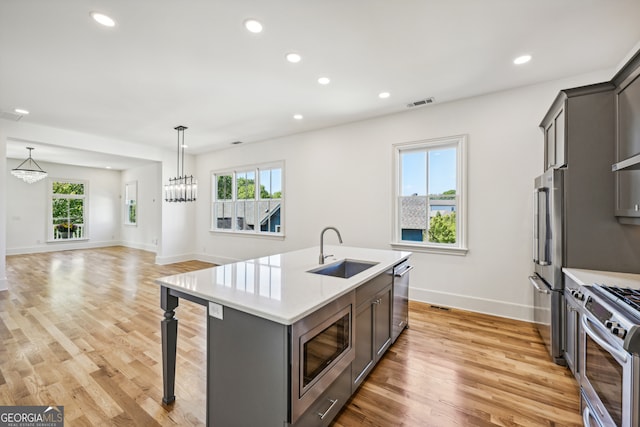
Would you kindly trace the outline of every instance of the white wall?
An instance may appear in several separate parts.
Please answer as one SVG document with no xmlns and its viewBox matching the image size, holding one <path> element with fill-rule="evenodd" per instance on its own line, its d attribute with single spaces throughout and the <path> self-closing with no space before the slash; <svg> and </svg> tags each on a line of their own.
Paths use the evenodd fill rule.
<svg viewBox="0 0 640 427">
<path fill-rule="evenodd" d="M 196 231 L 194 217 L 195 219 L 195 207 L 196 203 L 202 203 L 202 200 L 194 202 L 162 202 L 161 225 L 161 234 L 157 253 L 156 254 L 156 263 L 161 264 L 166 264 L 195 259 L 195 237 Z M 178 175 L 176 169 L 176 158 L 174 153 L 174 157 L 169 161 L 163 162 L 162 171 L 162 184 L 167 183 L 170 177 L 175 177 Z M 187 174 L 193 174 L 195 177 L 194 164 L 195 162 L 192 156 L 185 155 L 184 170 Z"/>
<path fill-rule="evenodd" d="M 331 224 L 340 229 L 346 245 L 388 249 L 391 236 L 392 144 L 462 134 L 468 134 L 469 252 L 465 257 L 415 253 L 410 298 L 527 320 L 532 318 L 531 292 L 527 279 L 530 269 L 531 188 L 533 178 L 542 172 L 542 135 L 537 126 L 559 89 L 608 80 L 613 72 L 605 72 L 511 90 L 455 102 L 432 105 L 389 116 L 258 143 L 236 146 L 227 150 L 200 155 L 195 160 L 200 194 L 197 203 L 162 203 L 156 262 L 165 263 L 194 258 L 226 262 L 318 245 L 320 229 Z M 211 193 L 210 170 L 278 160 L 285 160 L 285 240 L 221 235 L 209 232 Z M 162 163 L 161 183 L 174 175 L 175 153 L 87 135 L 34 125 L 0 121 L 5 136 L 0 135 L 0 161 L 5 157 L 2 149 L 7 138 L 40 141 L 117 154 L 124 152 Z M 44 216 L 35 217 L 28 209 L 37 210 L 26 190 L 18 191 L 4 164 L 0 170 L 0 190 L 6 184 L 6 219 L 0 196 L 0 244 L 6 234 L 7 253 L 46 249 L 52 246 L 36 241 L 44 239 Z M 118 176 L 113 187 L 109 184 L 95 198 L 105 203 L 89 210 L 102 216 L 92 220 L 92 231 L 98 232 L 98 223 L 105 226 L 90 242 L 111 242 L 119 239 L 120 228 L 114 230 L 108 219 L 121 223 L 122 209 L 119 197 L 123 188 L 123 178 Z M 152 233 L 139 237 L 127 236 L 131 244 L 146 245 Z M 0 245 L 0 281 L 5 274 L 4 245 Z M 64 177 L 63 171 L 52 165 L 53 176 Z M 186 171 L 192 171 L 194 159 L 186 158 Z M 16 235 L 15 231 L 27 228 L 27 235 Z M 328 234 L 327 243 L 335 243 L 332 236 Z M 111 197 L 119 203 L 104 202 Z"/>
<path fill-rule="evenodd" d="M 6 134 L 1 122 L 0 124 L 0 291 L 7 290 L 8 288 L 8 283 L 6 273 L 6 192 L 6 162 L 2 160 L 6 157 Z"/>
<path fill-rule="evenodd" d="M 157 162 L 144 166 L 123 171 L 121 175 L 121 198 L 122 242 L 125 246 L 156 252 L 161 233 L 162 178 L 162 164 Z M 125 225 L 124 191 L 125 185 L 131 182 L 137 182 L 137 225 Z"/>
<path fill-rule="evenodd" d="M 7 229 L 6 250 L 7 254 L 29 253 L 114 245 L 120 242 L 121 219 L 120 198 L 121 172 L 103 169 L 89 168 L 43 162 L 39 162 L 42 168 L 47 171 L 48 177 L 36 183 L 28 184 L 12 176 L 9 170 L 17 166 L 22 160 L 7 159 L 7 169 L 4 174 L 6 178 L 6 190 L 7 202 L 6 209 Z M 88 204 L 86 213 L 88 217 L 88 226 L 86 233 L 88 240 L 47 242 L 48 206 L 48 189 L 49 179 L 79 179 L 88 181 Z"/>
<path fill-rule="evenodd" d="M 608 80 L 612 75 L 609 71 L 586 76 L 516 89 L 455 102 L 432 105 L 398 114 L 254 144 L 249 144 L 199 156 L 197 160 L 198 179 L 203 183 L 196 216 L 197 226 L 196 246 L 200 258 L 221 263 L 318 245 L 320 229 L 331 224 L 341 231 L 345 245 L 389 249 L 392 229 L 392 144 L 462 134 L 468 134 L 468 255 L 462 256 L 415 253 L 412 258 L 415 269 L 411 279 L 410 298 L 418 300 L 521 319 L 532 320 L 532 293 L 527 279 L 531 268 L 531 197 L 533 178 L 542 172 L 543 140 L 538 125 L 560 89 Z M 223 235 L 209 231 L 211 196 L 210 171 L 218 169 L 285 159 L 285 240 Z M 328 243 L 335 243 L 335 236 L 327 235 Z"/>
<path fill-rule="evenodd" d="M 55 146 L 68 147 L 114 155 L 122 155 L 162 163 L 159 182 L 165 182 L 176 174 L 176 152 L 142 144 L 68 130 L 33 124 L 24 118 L 18 122 L 0 119 L 0 130 L 5 136 L 0 135 L 3 145 L 7 140 L 20 141 L 26 144 L 30 141 Z M 195 228 L 194 224 L 195 210 L 193 204 L 169 203 L 163 201 L 158 203 L 160 211 L 153 220 L 161 223 L 156 249 L 156 262 L 162 264 L 194 258 Z M 185 168 L 189 172 L 195 161 L 188 154 L 185 158 Z M 137 247 L 147 245 L 148 236 L 144 235 L 144 241 L 128 241 Z M 6 151 L 0 149 L 0 160 L 5 168 Z M 172 141 L 176 133 L 168 126 L 168 136 Z M 0 189 L 6 178 L 6 171 L 0 174 Z M 50 245 L 31 249 L 38 251 L 52 249 Z M 66 249 L 77 247 L 76 243 L 68 242 Z M 4 240 L 0 240 L 0 245 L 5 249 Z M 0 221 L 5 212 L 3 208 L 0 214 Z M 9 219 L 1 222 L 3 227 Z M 4 271 L 0 271 L 0 278 Z M 161 183 L 158 190 L 161 191 Z M 117 216 L 121 222 L 121 216 Z"/>
</svg>

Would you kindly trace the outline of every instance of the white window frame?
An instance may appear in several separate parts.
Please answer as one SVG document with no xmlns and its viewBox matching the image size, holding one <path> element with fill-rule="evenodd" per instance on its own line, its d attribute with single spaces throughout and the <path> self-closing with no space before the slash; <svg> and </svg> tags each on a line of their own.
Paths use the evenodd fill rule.
<svg viewBox="0 0 640 427">
<path fill-rule="evenodd" d="M 419 252 L 459 255 L 464 255 L 468 252 L 467 241 L 467 196 L 467 156 L 466 152 L 467 138 L 466 134 L 454 136 L 393 144 L 393 205 L 392 239 L 391 246 L 397 249 L 404 249 Z M 400 215 L 400 205 L 399 201 L 402 193 L 402 182 L 401 153 L 411 151 L 427 151 L 447 147 L 456 147 L 456 197 L 456 243 L 450 244 L 444 243 L 403 241 L 401 232 Z"/>
<path fill-rule="evenodd" d="M 133 181 L 125 183 L 124 194 L 124 219 L 123 223 L 127 226 L 137 226 L 138 222 L 138 196 L 138 188 L 137 181 Z M 130 216 L 130 212 L 131 206 L 135 206 L 136 213 L 134 222 L 129 221 Z M 132 189 L 135 194 L 135 198 L 133 199 L 130 198 L 130 189 Z"/>
<path fill-rule="evenodd" d="M 62 242 L 88 240 L 89 230 L 89 213 L 89 181 L 85 180 L 58 178 L 47 178 L 47 198 L 48 202 L 47 213 L 47 242 L 53 242 L 57 243 Z M 54 235 L 55 231 L 55 228 L 53 224 L 53 198 L 79 199 L 83 199 L 83 212 L 82 237 L 72 238 L 56 239 Z M 68 183 L 83 184 L 84 188 L 84 195 L 54 195 L 53 190 L 53 182 L 61 182 Z"/>
<path fill-rule="evenodd" d="M 241 236 L 257 236 L 269 238 L 284 239 L 285 233 L 281 230 L 286 229 L 285 225 L 285 165 L 283 160 L 275 162 L 265 163 L 215 171 L 211 172 L 211 181 L 210 231 L 217 233 L 233 234 Z M 280 200 L 280 224 L 276 226 L 277 232 L 263 231 L 257 226 L 258 218 L 254 220 L 254 230 L 241 230 L 237 229 L 237 208 L 240 203 L 246 203 L 249 201 L 255 203 L 254 210 L 254 214 L 257 214 L 260 201 L 266 200 Z M 232 229 L 218 228 L 217 225 L 216 214 L 217 192 L 217 177 L 224 175 L 231 175 L 232 179 L 232 199 L 230 199 L 232 215 L 231 222 Z M 281 173 L 281 199 L 260 199 L 260 172 L 268 169 L 280 169 Z M 255 199 L 237 199 L 237 176 L 240 174 L 250 173 L 254 173 L 255 179 Z"/>
</svg>

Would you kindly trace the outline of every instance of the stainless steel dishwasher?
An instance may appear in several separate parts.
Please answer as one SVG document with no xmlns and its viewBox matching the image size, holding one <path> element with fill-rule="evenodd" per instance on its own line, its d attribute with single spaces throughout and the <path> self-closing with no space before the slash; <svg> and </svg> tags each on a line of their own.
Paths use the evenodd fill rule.
<svg viewBox="0 0 640 427">
<path fill-rule="evenodd" d="M 409 265 L 409 261 L 405 260 L 394 267 L 393 272 L 393 297 L 392 340 L 394 343 L 400 334 L 408 325 L 408 303 L 409 273 L 413 268 L 413 266 Z"/>
</svg>

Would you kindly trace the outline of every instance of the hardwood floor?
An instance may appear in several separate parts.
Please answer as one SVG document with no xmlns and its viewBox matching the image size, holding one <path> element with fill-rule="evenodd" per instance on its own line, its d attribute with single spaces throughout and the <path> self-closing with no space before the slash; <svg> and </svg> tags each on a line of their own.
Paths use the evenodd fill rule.
<svg viewBox="0 0 640 427">
<path fill-rule="evenodd" d="M 161 367 L 159 290 L 152 280 L 158 277 L 211 266 L 201 262 L 187 262 L 164 266 L 153 265 L 154 255 L 147 252 L 120 247 L 70 251 L 6 257 L 10 290 L 0 293 L 0 405 L 64 405 L 66 426 L 200 426 L 205 424 L 205 374 L 206 313 L 205 308 L 182 300 L 175 314 L 179 321 L 176 402 L 168 406 L 162 404 L 162 371 Z M 431 308 L 428 304 L 412 302 L 410 306 L 410 328 L 403 333 L 334 422 L 334 426 L 580 426 L 578 387 L 567 369 L 551 363 L 538 336 L 531 324 L 456 310 L 448 311 Z"/>
</svg>

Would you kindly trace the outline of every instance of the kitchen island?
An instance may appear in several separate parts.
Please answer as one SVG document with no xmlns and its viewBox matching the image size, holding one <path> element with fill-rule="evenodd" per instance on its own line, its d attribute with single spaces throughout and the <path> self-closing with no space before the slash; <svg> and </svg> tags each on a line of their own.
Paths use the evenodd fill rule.
<svg viewBox="0 0 640 427">
<path fill-rule="evenodd" d="M 202 270 L 156 279 L 161 288 L 161 307 L 165 312 L 161 323 L 164 385 L 164 403 L 174 401 L 177 325 L 175 311 L 181 298 L 207 306 L 207 425 L 241 425 L 259 419 L 262 425 L 296 425 L 305 423 L 304 418 L 318 400 L 322 400 L 328 392 L 339 389 L 340 399 L 327 397 L 330 406 L 319 413 L 329 421 L 352 392 L 351 363 L 356 356 L 355 309 L 360 300 L 370 298 L 372 304 L 388 307 L 385 319 L 392 317 L 390 301 L 379 296 L 383 291 L 392 289 L 392 268 L 410 257 L 410 252 L 368 249 L 342 246 L 325 246 L 325 253 L 334 254 L 324 262 L 328 266 L 345 259 L 368 262 L 371 266 L 349 278 L 343 278 L 309 272 L 318 268 L 319 247 L 263 257 Z M 326 366 L 314 366 L 314 361 L 305 353 L 316 345 L 315 337 L 323 334 L 324 348 L 320 357 L 326 359 Z M 325 354 L 329 338 L 335 354 Z M 349 387 L 348 394 L 344 394 L 345 385 Z"/>
</svg>

